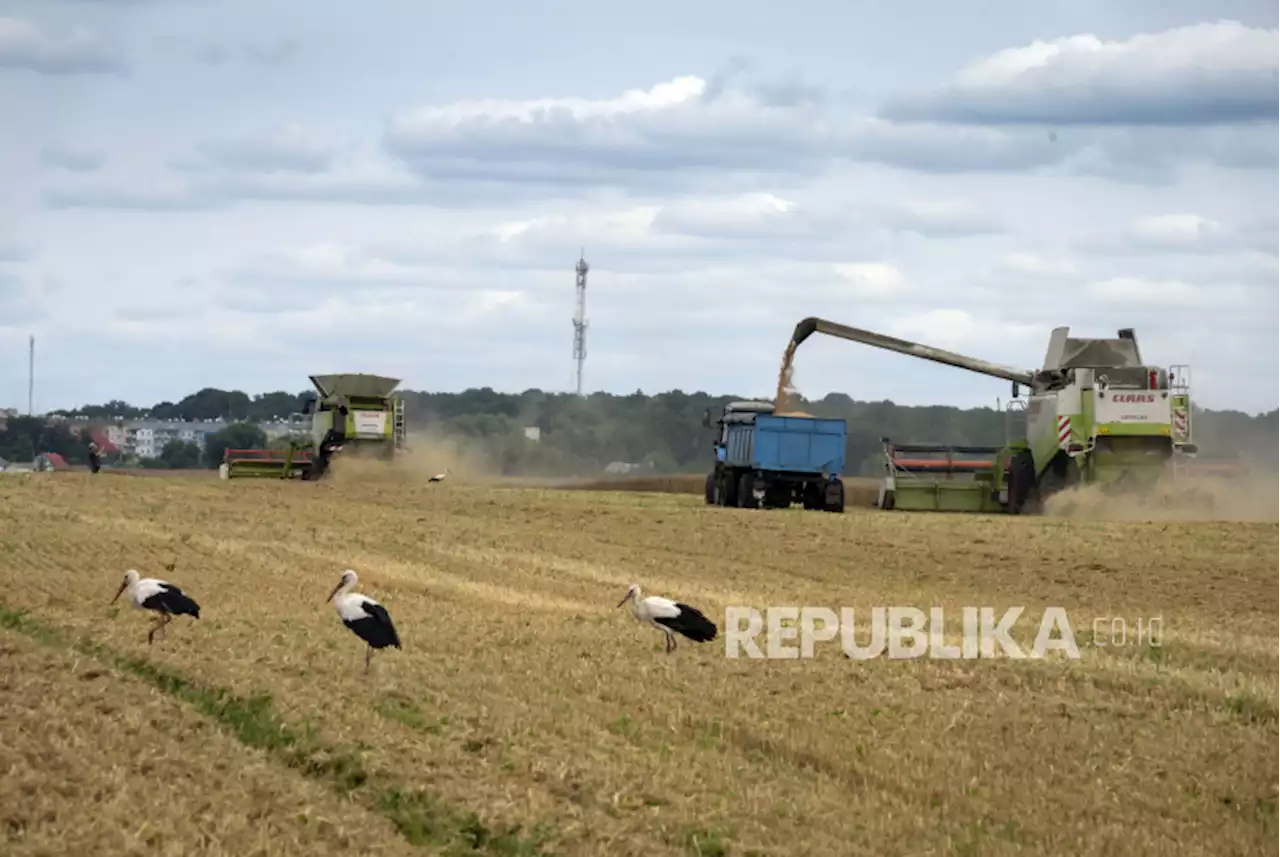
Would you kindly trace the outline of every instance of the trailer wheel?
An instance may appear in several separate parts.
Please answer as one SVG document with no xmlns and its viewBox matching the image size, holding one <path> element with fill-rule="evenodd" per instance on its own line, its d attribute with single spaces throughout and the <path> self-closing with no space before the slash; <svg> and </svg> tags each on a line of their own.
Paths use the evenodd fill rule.
<svg viewBox="0 0 1280 857">
<path fill-rule="evenodd" d="M 716 502 L 716 480 L 714 471 L 707 475 L 705 487 L 705 501 L 706 505 L 714 505 Z"/>
<path fill-rule="evenodd" d="M 812 482 L 807 482 L 802 489 L 802 501 L 803 509 L 811 511 L 816 510 L 821 510 L 823 507 L 822 488 L 818 483 Z"/>
<path fill-rule="evenodd" d="M 843 482 L 839 479 L 835 479 L 827 486 L 824 507 L 825 511 L 837 513 L 843 513 L 845 506 L 845 495 Z"/>
<path fill-rule="evenodd" d="M 736 488 L 737 483 L 731 470 L 720 473 L 717 483 L 718 489 L 717 504 L 724 507 L 734 507 L 738 506 Z"/>
<path fill-rule="evenodd" d="M 741 476 L 738 485 L 738 506 L 741 508 L 757 508 L 752 492 L 754 478 L 751 473 L 746 473 Z"/>
</svg>

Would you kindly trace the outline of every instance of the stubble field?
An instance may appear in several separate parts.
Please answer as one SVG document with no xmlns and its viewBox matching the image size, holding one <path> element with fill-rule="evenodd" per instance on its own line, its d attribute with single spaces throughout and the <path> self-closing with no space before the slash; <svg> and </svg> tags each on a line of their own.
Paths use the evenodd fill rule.
<svg viewBox="0 0 1280 857">
<path fill-rule="evenodd" d="M 103 479 L 77 473 L 0 479 L 0 850 L 7 854 L 482 854 L 515 855 L 1257 854 L 1273 852 L 1277 836 L 1277 525 L 1273 522 L 1152 523 L 885 513 L 855 508 L 842 515 L 709 509 L 691 495 L 332 480 L 323 484 L 191 479 Z M 629 583 L 697 605 L 720 624 L 729 605 L 824 605 L 945 607 L 954 641 L 963 605 L 1027 608 L 1012 636 L 1029 647 L 1044 606 L 1067 607 L 1081 648 L 1079 660 L 847 660 L 836 640 L 802 661 L 727 659 L 722 641 L 662 654 L 660 635 L 614 607 Z M 324 599 L 348 566 L 395 617 L 405 649 L 376 654 L 371 675 L 362 675 L 364 650 Z M 175 581 L 202 603 L 201 620 L 180 619 L 149 649 L 144 615 L 108 602 L 127 567 Z M 1161 646 L 1133 640 L 1138 618 L 1162 618 Z M 1127 644 L 1111 639 L 1110 617 L 1128 621 Z M 1093 645 L 1093 618 L 1106 617 L 1105 634 Z"/>
</svg>

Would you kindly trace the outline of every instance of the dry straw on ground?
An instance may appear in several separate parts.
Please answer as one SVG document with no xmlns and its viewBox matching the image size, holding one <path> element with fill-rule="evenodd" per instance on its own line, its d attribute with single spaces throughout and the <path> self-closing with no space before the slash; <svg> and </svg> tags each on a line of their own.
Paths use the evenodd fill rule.
<svg viewBox="0 0 1280 857">
<path fill-rule="evenodd" d="M 206 855 L 210 857 L 271 857 L 350 854 L 403 855 L 414 853 L 387 818 L 345 804 L 320 784 L 304 780 L 272 763 L 264 754 L 241 745 L 186 706 L 91 658 L 50 648 L 10 630 L 0 629 L 0 737 L 0 819 L 0 853 L 13 857 L 44 855 Z"/>
<path fill-rule="evenodd" d="M 1277 841 L 1277 526 L 1273 523 L 1142 523 L 850 511 L 844 515 L 707 508 L 698 496 L 439 485 L 96 478 L 72 473 L 0 481 L 2 608 L 61 630 L 53 652 L 84 636 L 95 645 L 244 700 L 269 690 L 272 716 L 314 745 L 301 760 L 296 750 L 270 750 L 273 798 L 252 805 L 289 807 L 272 818 L 285 831 L 302 796 L 285 782 L 322 775 L 342 784 L 354 811 L 383 813 L 413 842 L 447 841 L 441 853 L 612 855 L 976 854 L 1261 853 Z M 832 644 L 807 661 L 729 660 L 719 642 L 662 655 L 658 635 L 613 607 L 630 581 L 692 603 L 720 620 L 727 605 L 936 606 L 982 605 L 1068 608 L 1084 648 L 1080 661 L 849 661 Z M 147 649 L 144 616 L 105 606 L 125 567 L 161 574 L 172 560 L 172 576 L 203 603 L 201 621 L 176 620 L 162 645 Z M 363 649 L 322 600 L 346 566 L 360 571 L 363 590 L 385 602 L 400 626 L 404 650 L 381 653 L 363 678 Z M 210 784 L 199 793 L 209 818 L 240 817 L 248 810 L 218 761 L 237 758 L 228 750 L 191 756 L 177 771 Z M 119 718 L 70 697 L 41 711 L 71 741 L 107 740 Z M 1092 617 L 1152 618 L 1163 617 L 1164 645 L 1090 646 Z M 84 777 L 125 776 L 141 809 L 160 814 L 169 795 L 137 769 L 108 772 L 121 747 L 83 761 Z M 110 853 L 124 826 L 86 824 L 42 834 L 63 853 Z M 57 697 L 66 674 L 7 656 L 23 692 Z M 0 742 L 41 755 L 51 750 L 14 718 L 4 717 Z M 68 815 L 94 811 L 90 792 L 42 794 Z M 189 825 L 170 835 L 197 849 L 200 834 Z M 133 679 L 113 674 L 96 680 L 114 693 Z M 190 728 L 154 728 L 175 746 Z M 241 740 L 267 742 L 270 731 L 239 729 Z M 1035 632 L 1023 619 L 1013 633 L 1025 645 Z M 146 711 L 146 701 L 120 701 L 120 709 Z"/>
</svg>

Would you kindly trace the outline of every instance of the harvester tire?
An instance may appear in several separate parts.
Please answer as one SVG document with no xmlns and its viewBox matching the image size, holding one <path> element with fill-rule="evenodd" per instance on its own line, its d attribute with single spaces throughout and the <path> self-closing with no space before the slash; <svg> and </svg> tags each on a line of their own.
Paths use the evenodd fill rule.
<svg viewBox="0 0 1280 857">
<path fill-rule="evenodd" d="M 713 470 L 707 477 L 705 487 L 705 501 L 706 505 L 714 505 L 716 502 L 716 475 Z"/>
<path fill-rule="evenodd" d="M 1008 489 L 1008 510 L 1010 514 L 1022 514 L 1035 494 L 1036 474 L 1033 456 L 1029 450 L 1022 449 L 1014 454 L 1010 463 L 1010 477 Z"/>
</svg>

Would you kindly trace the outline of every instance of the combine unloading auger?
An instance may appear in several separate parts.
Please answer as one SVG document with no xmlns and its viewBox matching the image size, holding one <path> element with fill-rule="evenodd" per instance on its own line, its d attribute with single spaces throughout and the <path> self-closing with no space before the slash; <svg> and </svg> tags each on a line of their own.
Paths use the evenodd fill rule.
<svg viewBox="0 0 1280 857">
<path fill-rule="evenodd" d="M 1174 465 L 1196 454 L 1191 438 L 1191 411 L 1188 366 L 1178 364 L 1168 369 L 1144 365 L 1133 329 L 1120 329 L 1115 339 L 1071 339 L 1067 326 L 1053 329 L 1042 369 L 1020 370 L 937 348 L 809 316 L 797 324 L 789 348 L 791 352 L 816 332 L 1006 380 L 1012 384 L 1013 399 L 1007 408 L 1005 444 L 998 447 L 959 447 L 940 444 L 894 444 L 884 439 L 885 476 L 880 491 L 880 508 L 1018 513 L 1053 492 L 1082 482 L 1118 488 L 1150 486 Z M 1029 391 L 1028 399 L 1019 399 L 1023 386 Z"/>
</svg>

